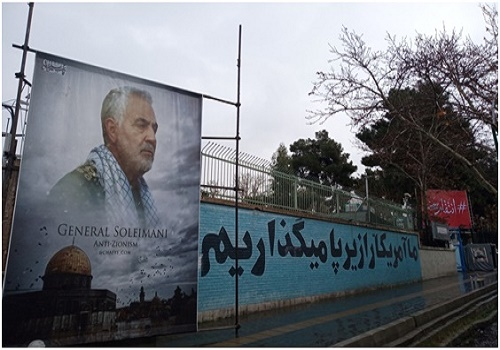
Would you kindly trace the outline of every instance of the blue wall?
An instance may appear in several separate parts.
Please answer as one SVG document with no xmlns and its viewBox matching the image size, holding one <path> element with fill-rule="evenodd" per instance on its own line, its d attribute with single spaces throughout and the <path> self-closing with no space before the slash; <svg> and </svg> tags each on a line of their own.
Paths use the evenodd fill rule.
<svg viewBox="0 0 500 350">
<path fill-rule="evenodd" d="M 421 268 L 417 235 L 400 233 L 272 213 L 239 208 L 239 305 L 246 305 L 348 291 L 420 280 Z M 207 203 L 202 203 L 200 216 L 198 296 L 198 312 L 234 307 L 235 260 L 234 207 Z"/>
</svg>

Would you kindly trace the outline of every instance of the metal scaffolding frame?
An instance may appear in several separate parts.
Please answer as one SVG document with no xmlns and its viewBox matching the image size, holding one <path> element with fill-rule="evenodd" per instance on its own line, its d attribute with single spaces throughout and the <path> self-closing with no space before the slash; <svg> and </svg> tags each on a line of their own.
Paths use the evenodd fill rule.
<svg viewBox="0 0 500 350">
<path fill-rule="evenodd" d="M 14 164 L 16 157 L 17 135 L 16 133 L 22 101 L 21 100 L 21 95 L 26 85 L 32 86 L 25 78 L 25 69 L 27 56 L 28 52 L 37 52 L 28 47 L 34 3 L 28 3 L 29 11 L 24 44 L 21 46 L 13 44 L 15 48 L 22 49 L 23 53 L 20 72 L 15 75 L 19 82 L 15 107 L 5 105 L 4 107 L 11 113 L 12 119 L 11 131 L 3 135 L 8 138 L 9 148 L 3 153 L 6 158 L 5 170 L 3 178 L 3 193 L 2 210 L 5 216 L 6 195 L 12 185 L 10 180 L 14 169 Z M 236 144 L 236 149 L 232 155 L 235 165 L 235 177 L 236 181 L 233 187 L 224 187 L 224 189 L 234 191 L 235 209 L 235 269 L 239 272 L 238 247 L 239 234 L 238 230 L 239 224 L 238 220 L 239 200 L 239 166 L 240 162 L 239 155 L 240 127 L 240 108 L 241 104 L 240 100 L 241 74 L 241 46 L 242 26 L 239 24 L 238 41 L 237 74 L 237 91 L 236 102 L 226 100 L 201 93 L 202 98 L 208 99 L 227 104 L 232 105 L 236 107 L 236 128 L 235 136 L 202 136 L 201 139 L 218 140 L 234 140 Z M 238 331 L 240 327 L 239 320 L 239 274 L 235 273 L 235 336 L 238 337 Z M 211 188 L 220 188 L 220 186 L 210 185 L 202 185 L 200 186 Z"/>
<path fill-rule="evenodd" d="M 203 187 L 223 189 L 234 191 L 235 223 L 235 269 L 238 273 L 235 273 L 235 322 L 234 326 L 235 332 L 235 336 L 238 337 L 238 332 L 240 328 L 239 319 L 239 279 L 240 271 L 238 254 L 239 246 L 239 234 L 238 230 L 239 224 L 238 220 L 239 216 L 239 193 L 240 189 L 239 184 L 239 169 L 240 161 L 239 157 L 240 127 L 240 109 L 241 105 L 240 98 L 241 76 L 241 42 L 242 26 L 239 24 L 238 43 L 237 72 L 237 97 L 236 102 L 228 101 L 206 95 L 201 95 L 205 98 L 236 106 L 236 129 L 235 136 L 202 136 L 202 139 L 213 140 L 234 140 L 236 145 L 235 151 L 233 155 L 235 164 L 235 182 L 234 186 L 230 187 L 211 185 L 199 185 Z"/>
<path fill-rule="evenodd" d="M 16 73 L 15 75 L 18 80 L 18 87 L 14 113 L 12 115 L 12 123 L 11 130 L 7 137 L 10 138 L 10 144 L 7 151 L 5 152 L 6 160 L 5 171 L 3 179 L 2 212 L 5 213 L 5 207 L 7 194 L 9 191 L 10 181 L 14 168 L 14 163 L 16 159 L 16 154 L 17 142 L 16 138 L 17 128 L 21 106 L 21 95 L 25 85 L 31 86 L 31 84 L 25 80 L 25 71 L 27 56 L 29 49 L 28 43 L 30 34 L 34 3 L 28 3 L 29 9 L 25 38 L 23 46 L 19 47 L 23 50 L 20 72 Z"/>
</svg>

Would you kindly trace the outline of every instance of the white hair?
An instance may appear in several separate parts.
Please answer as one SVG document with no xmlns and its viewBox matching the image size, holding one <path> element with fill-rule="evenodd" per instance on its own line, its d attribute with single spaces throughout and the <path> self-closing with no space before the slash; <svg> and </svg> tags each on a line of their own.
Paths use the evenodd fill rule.
<svg viewBox="0 0 500 350">
<path fill-rule="evenodd" d="M 107 140 L 105 125 L 105 121 L 110 118 L 116 120 L 119 126 L 123 123 L 124 117 L 128 101 L 130 95 L 134 95 L 144 99 L 152 106 L 152 98 L 150 93 L 141 89 L 128 86 L 111 89 L 103 100 L 101 111 L 101 119 L 103 136 L 105 143 Z"/>
</svg>

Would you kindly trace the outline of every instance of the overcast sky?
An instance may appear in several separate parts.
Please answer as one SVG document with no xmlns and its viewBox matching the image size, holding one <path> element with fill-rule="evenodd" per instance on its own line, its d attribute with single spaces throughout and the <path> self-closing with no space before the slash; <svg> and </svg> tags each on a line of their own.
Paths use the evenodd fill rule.
<svg viewBox="0 0 500 350">
<path fill-rule="evenodd" d="M 362 34 L 368 45 L 376 49 L 385 49 L 386 33 L 411 38 L 417 33 L 433 34 L 441 28 L 462 30 L 477 43 L 484 37 L 484 22 L 478 2 L 398 2 L 386 3 L 372 2 L 268 3 L 264 2 L 242 3 L 174 3 L 55 3 L 35 2 L 29 45 L 31 48 L 150 80 L 231 101 L 236 101 L 237 75 L 238 27 L 242 24 L 241 98 L 240 151 L 269 160 L 280 144 L 288 146 L 299 138 L 313 138 L 316 131 L 326 129 L 334 140 L 340 142 L 361 174 L 364 170 L 361 164 L 362 153 L 353 144 L 355 137 L 349 126 L 347 118 L 331 119 L 322 125 L 309 125 L 305 118 L 307 110 L 321 107 L 308 95 L 315 79 L 315 72 L 329 70 L 329 45 L 340 47 L 338 38 L 343 25 Z M 11 44 L 23 45 L 28 14 L 27 2 L 3 3 L 2 5 L 2 102 L 12 101 L 16 97 L 18 84 L 13 74 L 20 71 L 22 52 Z M 236 127 L 236 108 L 204 99 L 202 136 L 234 136 Z M 29 54 L 26 75 L 30 82 L 32 78 L 34 54 Z M 2 111 L 3 131 L 6 131 L 9 113 Z M 235 143 L 224 141 L 224 145 L 234 148 Z"/>
</svg>

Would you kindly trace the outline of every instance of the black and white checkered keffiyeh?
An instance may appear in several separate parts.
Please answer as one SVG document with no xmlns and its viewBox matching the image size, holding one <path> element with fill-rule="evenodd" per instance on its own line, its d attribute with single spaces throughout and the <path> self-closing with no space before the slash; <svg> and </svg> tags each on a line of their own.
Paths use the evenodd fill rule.
<svg viewBox="0 0 500 350">
<path fill-rule="evenodd" d="M 100 184 L 103 188 L 105 193 L 105 206 L 106 212 L 109 217 L 110 222 L 114 222 L 122 226 L 138 227 L 139 226 L 147 228 L 159 226 L 160 222 L 153 198 L 150 192 L 147 184 L 143 177 L 139 178 L 140 186 L 140 194 L 141 202 L 137 207 L 134 201 L 134 197 L 131 186 L 126 176 L 113 155 L 105 145 L 101 145 L 91 150 L 91 151 L 86 161 L 95 164 Z M 143 219 L 140 211 L 144 213 Z"/>
</svg>

